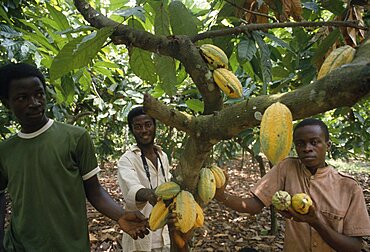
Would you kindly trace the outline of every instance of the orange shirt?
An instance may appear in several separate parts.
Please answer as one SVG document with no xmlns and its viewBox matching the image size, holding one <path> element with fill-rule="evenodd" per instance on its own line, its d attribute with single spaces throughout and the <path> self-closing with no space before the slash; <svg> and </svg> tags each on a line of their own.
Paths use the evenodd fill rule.
<svg viewBox="0 0 370 252">
<path fill-rule="evenodd" d="M 251 192 L 255 195 L 267 206 L 270 206 L 272 197 L 276 191 L 284 190 L 293 195 L 297 193 L 304 192 L 310 195 L 317 210 L 321 212 L 321 220 L 339 233 L 349 236 L 370 236 L 370 220 L 365 201 L 362 189 L 354 179 L 339 172 L 330 166 L 318 169 L 315 175 L 312 175 L 310 171 L 304 166 L 298 158 L 287 158 L 274 167 L 252 188 Z M 301 223 L 286 219 L 286 226 L 284 244 L 284 251 L 293 252 L 299 251 L 324 252 L 335 251 L 324 241 L 316 230 L 306 223 Z"/>
</svg>

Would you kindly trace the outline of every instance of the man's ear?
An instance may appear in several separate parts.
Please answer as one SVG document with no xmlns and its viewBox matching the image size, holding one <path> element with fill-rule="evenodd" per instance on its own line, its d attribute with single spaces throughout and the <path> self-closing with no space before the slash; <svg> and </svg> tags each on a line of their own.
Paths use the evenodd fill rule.
<svg viewBox="0 0 370 252">
<path fill-rule="evenodd" d="M 330 150 L 332 143 L 329 139 L 326 143 L 327 145 L 327 150 Z"/>
</svg>

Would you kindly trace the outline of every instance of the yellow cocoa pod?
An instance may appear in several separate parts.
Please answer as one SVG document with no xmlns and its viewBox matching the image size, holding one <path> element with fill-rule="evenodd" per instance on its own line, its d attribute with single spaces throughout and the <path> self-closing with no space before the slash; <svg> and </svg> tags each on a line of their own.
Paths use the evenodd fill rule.
<svg viewBox="0 0 370 252">
<path fill-rule="evenodd" d="M 181 190 L 179 185 L 176 183 L 172 181 L 168 182 L 166 182 L 160 185 L 156 188 L 155 193 L 158 197 L 160 197 L 165 200 L 171 199 L 175 197 L 180 191 Z"/>
<path fill-rule="evenodd" d="M 281 211 L 287 210 L 291 204 L 291 196 L 288 192 L 284 191 L 278 191 L 273 195 L 272 200 L 272 205 L 277 209 Z"/>
<path fill-rule="evenodd" d="M 260 126 L 260 146 L 261 150 L 274 165 L 286 157 L 289 153 L 291 149 L 293 137 L 293 126 L 292 115 L 288 107 L 278 101 L 267 108 L 262 116 L 262 120 Z"/>
<path fill-rule="evenodd" d="M 345 45 L 345 46 L 340 47 L 333 50 L 324 61 L 319 71 L 317 79 L 321 79 L 322 78 L 333 70 L 345 64 L 349 63 L 353 60 L 356 50 L 350 46 L 349 45 Z"/>
<path fill-rule="evenodd" d="M 206 204 L 208 204 L 213 198 L 215 194 L 216 190 L 216 183 L 215 178 L 211 170 L 207 168 L 203 168 L 200 170 L 200 174 L 197 189 L 198 187 L 198 194 L 200 198 Z"/>
<path fill-rule="evenodd" d="M 210 168 L 215 178 L 216 186 L 216 188 L 220 188 L 225 184 L 226 178 L 224 173 L 222 169 L 215 165 L 212 165 Z"/>
<path fill-rule="evenodd" d="M 190 192 L 183 190 L 176 196 L 175 206 L 175 210 L 177 217 L 177 225 L 179 228 L 181 232 L 185 233 L 189 231 L 194 225 L 196 220 L 196 208 L 195 203 L 196 203 L 193 196 Z"/>
<path fill-rule="evenodd" d="M 200 51 L 203 57 L 208 64 L 209 68 L 212 70 L 219 68 L 228 68 L 228 58 L 226 54 L 225 54 L 223 50 L 216 46 L 211 44 L 204 44 L 200 46 Z"/>
<path fill-rule="evenodd" d="M 204 222 L 204 214 L 202 209 L 198 203 L 196 202 L 195 201 L 196 213 L 196 220 L 194 226 L 195 227 L 199 227 L 203 226 Z"/>
<path fill-rule="evenodd" d="M 218 68 L 213 71 L 213 77 L 215 82 L 218 86 L 228 97 L 233 98 L 238 98 L 242 97 L 242 86 L 240 82 L 236 76 L 230 71 L 224 68 Z"/>
<path fill-rule="evenodd" d="M 309 208 L 312 204 L 312 200 L 309 195 L 308 195 L 304 193 L 298 193 L 292 196 L 292 206 L 295 211 L 301 214 L 306 214 L 309 212 Z"/>
<path fill-rule="evenodd" d="M 150 230 L 154 231 L 158 229 L 163 227 L 166 223 L 169 212 L 169 210 L 168 208 L 163 201 L 164 200 L 159 200 L 154 206 L 151 212 L 149 219 L 149 226 Z"/>
</svg>

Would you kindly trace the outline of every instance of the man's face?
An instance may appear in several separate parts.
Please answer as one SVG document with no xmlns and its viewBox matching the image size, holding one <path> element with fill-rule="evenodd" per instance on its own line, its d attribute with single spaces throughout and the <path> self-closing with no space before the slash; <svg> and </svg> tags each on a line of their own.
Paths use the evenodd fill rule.
<svg viewBox="0 0 370 252">
<path fill-rule="evenodd" d="M 154 142 L 156 128 L 152 118 L 150 116 L 146 115 L 141 115 L 134 117 L 132 123 L 132 131 L 138 145 L 144 145 L 153 144 Z"/>
<path fill-rule="evenodd" d="M 297 129 L 295 132 L 293 137 L 294 139 L 295 148 L 299 158 L 307 168 L 314 169 L 325 167 L 325 163 L 326 153 L 330 146 L 330 142 L 325 140 L 325 135 L 320 126 L 316 125 L 308 125 Z"/>
<path fill-rule="evenodd" d="M 8 99 L 5 100 L 5 104 L 8 109 L 10 109 L 17 118 L 21 126 L 24 133 L 29 133 L 37 130 L 41 128 L 47 121 L 47 117 L 45 116 L 46 98 L 45 91 L 42 83 L 39 78 L 35 77 L 25 77 L 27 78 L 18 79 L 11 81 L 9 88 Z"/>
</svg>

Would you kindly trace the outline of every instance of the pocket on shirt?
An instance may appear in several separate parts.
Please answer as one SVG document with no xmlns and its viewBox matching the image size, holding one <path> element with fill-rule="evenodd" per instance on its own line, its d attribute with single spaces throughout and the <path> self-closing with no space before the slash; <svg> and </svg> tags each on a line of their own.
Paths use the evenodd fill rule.
<svg viewBox="0 0 370 252">
<path fill-rule="evenodd" d="M 340 211 L 336 211 L 331 209 L 332 210 L 321 210 L 321 212 L 327 224 L 329 225 L 335 230 L 339 233 L 343 233 L 343 228 L 345 212 Z"/>
</svg>

